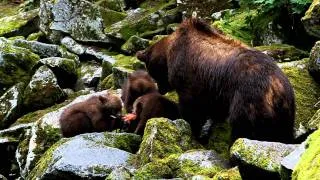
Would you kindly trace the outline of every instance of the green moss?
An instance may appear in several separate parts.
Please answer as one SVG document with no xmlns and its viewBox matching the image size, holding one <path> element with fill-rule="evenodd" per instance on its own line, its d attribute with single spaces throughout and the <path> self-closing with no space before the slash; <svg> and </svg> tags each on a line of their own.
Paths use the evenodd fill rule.
<svg viewBox="0 0 320 180">
<path fill-rule="evenodd" d="M 164 95 L 164 96 L 170 100 L 176 103 L 180 102 L 179 101 L 179 98 L 177 93 L 175 92 L 177 91 L 172 91 L 167 93 Z"/>
<path fill-rule="evenodd" d="M 35 179 L 41 177 L 45 172 L 45 171 L 50 163 L 53 163 L 50 161 L 54 160 L 52 158 L 53 153 L 56 149 L 57 148 L 66 142 L 67 142 L 67 139 L 61 139 L 61 140 L 53 145 L 43 154 L 41 158 L 37 163 L 35 167 L 29 174 L 27 179 Z"/>
<path fill-rule="evenodd" d="M 180 163 L 180 168 L 177 172 L 177 177 L 189 177 L 195 175 L 202 175 L 207 176 L 212 178 L 216 173 L 222 170 L 223 170 L 223 168 L 219 166 L 214 166 L 209 168 L 201 167 L 196 163 L 190 160 L 185 160 Z"/>
<path fill-rule="evenodd" d="M 37 9 L 25 13 L 21 13 L 17 15 L 14 16 L 4 17 L 0 19 L 0 36 L 3 36 L 18 30 L 22 27 L 26 25 L 30 20 L 35 18 L 38 14 L 39 10 Z"/>
<path fill-rule="evenodd" d="M 37 41 L 40 37 L 44 36 L 44 33 L 41 31 L 38 32 L 30 34 L 27 38 L 28 41 Z"/>
<path fill-rule="evenodd" d="M 118 12 L 113 10 L 107 9 L 101 9 L 101 13 L 103 21 L 104 21 L 104 25 L 107 26 L 112 25 L 112 24 L 122 20 L 127 16 L 125 13 Z"/>
<path fill-rule="evenodd" d="M 222 123 L 217 123 L 213 125 L 212 129 L 212 133 L 210 136 L 208 145 L 206 146 L 208 149 L 212 149 L 216 151 L 218 154 L 227 159 L 229 159 L 229 148 L 232 144 L 231 139 L 231 127 L 229 123 L 227 122 L 220 122 Z"/>
<path fill-rule="evenodd" d="M 298 163 L 294 169 L 293 171 L 292 178 L 294 180 L 305 180 L 318 179 L 320 176 L 320 130 L 318 130 L 308 137 L 306 146 L 306 150 L 302 155 Z"/>
<path fill-rule="evenodd" d="M 141 141 L 141 137 L 139 135 L 127 133 L 115 133 L 105 132 L 104 135 L 105 136 L 105 140 L 103 143 L 105 146 L 114 147 L 128 152 L 135 153 L 139 147 Z"/>
<path fill-rule="evenodd" d="M 10 3 L 3 1 L 1 2 L 0 3 L 0 18 L 4 18 L 3 17 L 16 15 L 19 11 L 18 12 L 19 6 L 19 5 L 12 3 Z"/>
<path fill-rule="evenodd" d="M 309 74 L 307 69 L 308 59 L 303 59 L 305 60 L 288 63 L 280 63 L 279 65 L 289 79 L 294 89 L 295 96 L 296 100 L 296 113 L 295 128 L 299 130 L 300 124 L 306 127 L 311 118 L 319 108 L 315 106 L 319 100 L 320 94 L 320 87 L 313 79 Z"/>
<path fill-rule="evenodd" d="M 265 52 L 276 60 L 281 62 L 282 61 L 292 61 L 301 60 L 301 59 L 309 56 L 309 53 L 305 51 L 298 49 L 293 46 L 285 44 L 274 44 L 270 46 L 260 46 L 254 47 L 257 49 L 261 51 Z"/>
<path fill-rule="evenodd" d="M 134 70 L 141 69 L 145 69 L 145 64 L 137 59 L 136 57 L 131 56 L 127 56 L 120 54 L 113 57 L 116 59 L 115 65 L 114 63 L 113 67 L 120 67 Z"/>
<path fill-rule="evenodd" d="M 227 170 L 222 171 L 216 174 L 213 178 L 213 180 L 242 180 L 241 174 L 240 173 L 238 167 L 237 167 Z"/>
<path fill-rule="evenodd" d="M 90 173 L 105 174 L 110 174 L 112 170 L 104 167 L 102 166 L 96 165 L 91 166 L 88 170 Z"/>
<path fill-rule="evenodd" d="M 24 36 L 15 36 L 14 37 L 10 37 L 7 39 L 13 41 L 16 40 L 25 40 Z"/>
<path fill-rule="evenodd" d="M 100 90 L 112 89 L 116 89 L 115 86 L 115 84 L 113 74 L 108 75 L 106 78 L 105 78 L 99 83 L 98 88 Z"/>
</svg>

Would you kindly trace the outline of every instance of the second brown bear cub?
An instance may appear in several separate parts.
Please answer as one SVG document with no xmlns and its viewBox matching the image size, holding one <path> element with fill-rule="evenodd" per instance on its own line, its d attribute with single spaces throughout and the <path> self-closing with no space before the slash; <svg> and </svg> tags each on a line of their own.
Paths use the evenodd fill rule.
<svg viewBox="0 0 320 180">
<path fill-rule="evenodd" d="M 168 118 L 172 120 L 180 118 L 180 114 L 176 103 L 171 101 L 159 93 L 152 78 L 144 71 L 136 71 L 129 76 L 123 87 L 123 96 L 122 96 L 126 109 L 129 114 L 123 118 L 129 125 L 127 131 L 142 135 L 146 124 L 149 119 L 157 117 L 163 117 Z"/>
<path fill-rule="evenodd" d="M 63 137 L 71 137 L 79 134 L 93 132 L 111 131 L 117 127 L 121 120 L 117 118 L 121 115 L 122 104 L 120 98 L 114 95 L 108 93 L 103 95 L 93 96 L 82 102 L 76 103 L 66 108 L 62 114 L 60 118 L 60 124 Z"/>
</svg>

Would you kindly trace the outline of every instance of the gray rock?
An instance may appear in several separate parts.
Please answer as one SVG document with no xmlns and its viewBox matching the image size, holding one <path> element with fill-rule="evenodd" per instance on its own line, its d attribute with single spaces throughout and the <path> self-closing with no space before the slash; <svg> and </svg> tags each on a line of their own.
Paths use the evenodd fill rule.
<svg viewBox="0 0 320 180">
<path fill-rule="evenodd" d="M 115 88 L 121 88 L 123 84 L 127 78 L 129 74 L 133 72 L 135 70 L 125 68 L 123 67 L 114 67 L 113 69 L 112 67 L 113 74 L 114 84 Z"/>
<path fill-rule="evenodd" d="M 61 41 L 61 44 L 65 46 L 69 51 L 74 53 L 78 55 L 83 55 L 86 51 L 87 47 L 82 45 L 78 43 L 73 39 L 72 38 L 67 36 L 68 37 L 64 37 Z"/>
<path fill-rule="evenodd" d="M 75 60 L 71 59 L 56 57 L 51 57 L 49 58 L 45 58 L 40 60 L 39 65 L 47 65 L 53 72 L 57 78 L 58 84 L 61 88 L 73 88 L 77 80 L 77 64 Z"/>
<path fill-rule="evenodd" d="M 108 54 L 109 52 L 107 50 L 95 47 L 88 47 L 85 52 L 85 54 L 94 56 L 99 62 L 106 62 L 110 64 L 111 65 L 113 65 L 115 63 L 115 59 Z"/>
<path fill-rule="evenodd" d="M 28 81 L 32 74 L 32 69 L 40 59 L 39 56 L 33 53 L 29 50 L 24 48 L 17 47 L 10 44 L 8 40 L 4 38 L 0 38 L 0 47 L 1 51 L 0 56 L 0 86 L 8 87 L 12 86 L 17 83 L 21 82 L 25 82 Z"/>
<path fill-rule="evenodd" d="M 0 131 L 0 137 L 11 137 L 17 139 L 19 138 L 22 133 L 28 129 L 29 129 L 35 124 L 33 123 L 28 123 L 26 124 L 21 124 L 13 126 L 7 129 L 1 130 Z"/>
<path fill-rule="evenodd" d="M 78 79 L 76 85 L 75 89 L 78 91 L 79 90 L 85 89 L 87 87 L 96 87 L 99 82 L 100 78 L 101 78 L 102 68 L 98 63 L 92 61 L 90 62 L 81 64 L 80 71 Z"/>
<path fill-rule="evenodd" d="M 99 6 L 95 5 L 88 1 L 82 0 L 62 0 L 54 1 L 40 0 L 40 6 L 41 9 L 40 14 L 40 29 L 48 35 L 52 35 L 52 33 L 56 33 L 52 39 L 52 41 L 56 41 L 60 42 L 62 37 L 62 33 L 70 34 L 72 38 L 78 41 L 88 42 L 92 42 L 115 43 L 103 33 L 103 29 L 106 24 L 106 18 L 111 22 L 119 19 L 116 15 L 113 20 L 107 15 L 113 15 L 109 11 L 105 17 L 104 12 Z"/>
<path fill-rule="evenodd" d="M 127 180 L 131 179 L 131 175 L 129 171 L 130 170 L 128 170 L 124 167 L 119 167 L 121 168 L 117 168 L 112 171 L 106 179 L 107 180 Z"/>
<path fill-rule="evenodd" d="M 281 164 L 281 170 L 280 175 L 281 173 L 281 179 L 284 180 L 289 180 L 291 179 L 291 175 L 293 171 L 293 170 L 298 163 L 302 154 L 304 153 L 306 149 L 305 148 L 306 142 L 304 142 L 300 145 L 293 151 L 288 155 L 282 159 Z"/>
<path fill-rule="evenodd" d="M 126 43 L 121 46 L 121 50 L 122 50 L 127 53 L 129 54 L 133 54 L 140 50 L 142 50 L 148 47 L 150 43 L 149 40 L 141 38 L 137 36 L 131 36 L 127 41 Z"/>
<path fill-rule="evenodd" d="M 284 144 L 276 142 L 270 142 L 251 140 L 243 138 L 239 138 L 241 139 L 236 140 L 232 146 L 230 152 L 232 160 L 238 164 L 241 174 L 245 174 L 246 178 L 254 177 L 256 178 L 269 177 L 271 178 L 280 177 L 280 172 L 281 162 L 283 158 L 296 149 L 299 145 L 292 145 Z"/>
<path fill-rule="evenodd" d="M 309 8 L 306 12 L 304 18 L 303 16 L 302 21 L 306 30 L 310 35 L 320 38 L 320 26 L 319 28 L 320 20 L 319 10 L 320 8 L 320 2 L 316 0 L 313 0 L 313 2 Z"/>
<path fill-rule="evenodd" d="M 46 66 L 41 66 L 35 73 L 32 77 L 24 92 L 23 98 L 23 102 L 26 107 L 30 110 L 34 110 L 44 108 L 53 105 L 64 98 L 65 98 L 65 95 L 63 91 L 59 86 L 56 78 L 53 72 Z"/>
<path fill-rule="evenodd" d="M 0 98 L 0 128 L 6 128 L 8 127 L 15 122 L 16 119 L 22 115 L 21 109 L 22 107 L 22 98 L 24 89 L 24 85 L 23 83 L 19 83 L 12 87 L 3 94 Z"/>
<path fill-rule="evenodd" d="M 68 139 L 64 139 L 59 142 L 49 149 L 41 159 L 37 166 L 33 170 L 28 177 L 28 179 L 32 179 L 36 177 L 42 179 L 49 178 L 56 178 L 60 179 L 62 176 L 64 179 L 85 178 L 104 178 L 108 176 L 112 170 L 116 169 L 116 168 L 128 166 L 128 161 L 132 154 L 122 150 L 106 146 L 103 142 L 103 135 L 98 136 L 93 135 L 89 138 L 85 135 L 81 135 Z M 40 166 L 45 162 L 46 166 Z"/>
</svg>

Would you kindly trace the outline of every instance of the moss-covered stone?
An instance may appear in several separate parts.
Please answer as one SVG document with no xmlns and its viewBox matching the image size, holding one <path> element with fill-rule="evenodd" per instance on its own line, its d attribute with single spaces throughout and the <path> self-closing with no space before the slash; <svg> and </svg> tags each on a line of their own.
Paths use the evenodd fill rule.
<svg viewBox="0 0 320 180">
<path fill-rule="evenodd" d="M 115 84 L 113 74 L 111 74 L 109 75 L 101 81 L 100 82 L 98 86 L 99 91 L 100 90 L 115 89 L 116 89 L 115 86 Z"/>
<path fill-rule="evenodd" d="M 112 24 L 111 26 L 107 26 L 104 31 L 107 34 L 114 37 L 122 39 L 127 40 L 132 36 L 141 34 L 147 31 L 152 31 L 156 30 L 160 28 L 165 28 L 168 24 L 175 23 L 181 19 L 176 10 L 175 13 L 170 13 L 169 10 L 175 5 L 175 1 L 172 0 L 168 1 L 158 0 L 156 1 L 146 1 L 140 6 L 147 9 L 140 9 L 135 11 L 131 11 L 125 19 L 117 23 Z M 169 16 L 171 18 L 165 18 Z M 168 14 L 165 12 L 167 10 Z"/>
<path fill-rule="evenodd" d="M 296 100 L 296 114 L 295 125 L 296 137 L 304 134 L 309 129 L 316 128 L 308 126 L 310 120 L 318 109 L 317 104 L 319 100 L 320 94 L 320 87 L 310 75 L 307 69 L 308 59 L 303 60 L 294 62 L 284 63 L 280 63 L 278 64 L 287 76 L 289 79 L 294 89 L 295 96 Z"/>
<path fill-rule="evenodd" d="M 244 173 L 250 172 L 249 168 L 255 168 L 259 169 L 261 174 L 264 172 L 265 173 L 275 174 L 280 177 L 281 160 L 295 149 L 298 145 L 290 145 L 274 142 L 265 142 L 240 138 L 235 141 L 230 150 L 231 158 L 236 162 L 242 167 L 248 167 L 243 169 L 247 170 Z M 250 178 L 251 174 L 247 174 Z"/>
<path fill-rule="evenodd" d="M 4 17 L 0 19 L 0 36 L 4 36 L 7 37 L 19 35 L 26 36 L 30 34 L 31 33 L 36 31 L 36 27 L 35 20 L 38 15 L 40 9 L 36 9 L 28 12 L 22 12 L 16 15 L 7 17 Z"/>
<path fill-rule="evenodd" d="M 39 60 L 39 56 L 31 52 L 30 50 L 14 46 L 11 45 L 10 42 L 3 38 L 1 38 L 0 41 L 0 48 L 1 52 L 0 57 L 0 84 L 6 87 L 7 86 L 11 86 L 17 83 L 22 82 L 27 82 L 29 81 L 32 74 L 32 69 L 34 66 Z"/>
<path fill-rule="evenodd" d="M 126 43 L 121 46 L 121 49 L 125 52 L 129 54 L 133 54 L 140 50 L 142 50 L 148 47 L 149 45 L 149 40 L 140 38 L 141 37 L 135 36 L 131 36 L 127 41 Z"/>
<path fill-rule="evenodd" d="M 105 132 L 104 135 L 105 136 L 104 145 L 111 147 L 114 147 L 119 149 L 124 150 L 131 153 L 135 153 L 137 151 L 142 140 L 142 139 L 139 135 L 127 133 L 115 133 Z"/>
<path fill-rule="evenodd" d="M 165 118 L 156 118 L 148 120 L 144 132 L 143 140 L 140 146 L 140 148 L 137 154 L 137 163 L 141 165 L 147 164 L 149 162 L 159 159 L 167 157 L 172 154 L 181 153 L 189 149 L 197 147 L 192 141 L 191 134 L 191 129 L 189 124 L 183 120 L 177 120 L 174 122 L 169 120 Z"/>
<path fill-rule="evenodd" d="M 0 97 L 0 129 L 8 127 L 12 124 L 13 124 L 16 119 L 22 115 L 22 99 L 23 91 L 25 86 L 23 83 L 19 83 L 8 90 Z"/>
<path fill-rule="evenodd" d="M 131 179 L 131 175 L 129 171 L 130 170 L 125 169 L 127 168 L 121 167 L 120 168 L 116 168 L 116 169 L 112 171 L 106 179 L 107 180 L 127 180 Z"/>
<path fill-rule="evenodd" d="M 41 38 L 44 37 L 44 33 L 40 31 L 38 32 L 36 32 L 29 35 L 26 40 L 31 41 L 37 41 Z"/>
<path fill-rule="evenodd" d="M 95 3 L 96 4 L 104 8 L 110 9 L 116 11 L 120 12 L 124 11 L 125 7 L 125 1 L 123 0 L 100 0 Z"/>
<path fill-rule="evenodd" d="M 66 97 L 64 93 L 60 87 L 59 86 L 56 78 L 53 72 L 46 66 L 41 66 L 35 73 L 26 88 L 24 92 L 23 98 L 23 102 L 27 109 L 31 110 L 35 110 L 43 108 L 48 107 L 62 100 Z"/>
<path fill-rule="evenodd" d="M 302 155 L 298 163 L 294 169 L 292 176 L 292 180 L 301 180 L 318 179 L 320 176 L 320 130 L 318 130 L 308 137 L 306 145 L 306 150 Z"/>
<path fill-rule="evenodd" d="M 309 53 L 305 51 L 298 49 L 293 46 L 285 44 L 272 44 L 274 45 L 266 46 L 256 46 L 255 48 L 272 57 L 278 62 L 283 62 L 300 60 L 309 56 Z"/>
<path fill-rule="evenodd" d="M 13 3 L 9 3 L 5 1 L 1 1 L 0 4 L 0 18 L 11 16 L 13 16 L 19 13 L 18 8 L 19 10 L 19 5 Z"/>
<path fill-rule="evenodd" d="M 222 171 L 216 174 L 213 178 L 213 180 L 242 180 L 242 178 L 239 171 L 238 167 L 236 167 L 234 168 Z"/>
<path fill-rule="evenodd" d="M 306 11 L 305 15 L 302 19 L 302 21 L 306 30 L 309 34 L 314 36 L 320 38 L 320 20 L 319 16 L 320 12 L 320 0 L 313 0 L 312 4 L 311 5 L 307 11 Z"/>
<path fill-rule="evenodd" d="M 179 101 L 179 98 L 177 92 L 176 91 L 173 91 L 166 93 L 164 96 L 170 100 L 176 103 L 180 102 Z"/>
<path fill-rule="evenodd" d="M 77 90 L 81 90 L 86 88 L 87 87 L 96 87 L 98 84 L 101 77 L 102 72 L 102 68 L 97 62 L 93 61 L 88 61 L 90 62 L 82 63 L 81 65 L 78 69 L 78 78 L 75 89 Z"/>
</svg>

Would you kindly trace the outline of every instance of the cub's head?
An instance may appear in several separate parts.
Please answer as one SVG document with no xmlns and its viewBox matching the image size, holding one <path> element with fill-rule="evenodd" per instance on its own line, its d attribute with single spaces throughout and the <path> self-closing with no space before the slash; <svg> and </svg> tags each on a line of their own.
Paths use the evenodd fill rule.
<svg viewBox="0 0 320 180">
<path fill-rule="evenodd" d="M 119 123 L 121 123 L 121 122 L 122 102 L 120 98 L 117 96 L 110 93 L 106 93 L 108 94 L 101 95 L 99 96 L 99 100 L 101 101 L 103 108 L 102 106 L 102 110 L 104 115 L 104 120 L 107 121 L 108 121 L 108 130 L 110 131 L 119 128 Z"/>
</svg>

